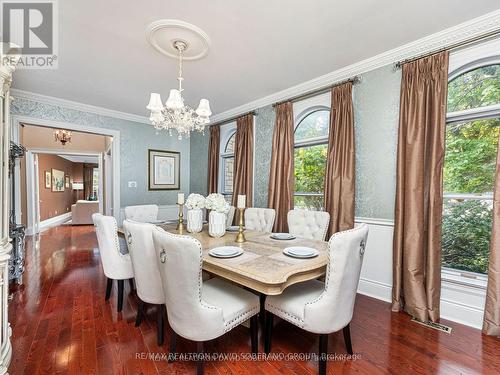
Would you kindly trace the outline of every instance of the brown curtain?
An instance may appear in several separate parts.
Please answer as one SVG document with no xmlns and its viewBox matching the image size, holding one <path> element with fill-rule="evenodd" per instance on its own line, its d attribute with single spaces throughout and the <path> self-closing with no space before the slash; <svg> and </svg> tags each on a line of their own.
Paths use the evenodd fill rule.
<svg viewBox="0 0 500 375">
<path fill-rule="evenodd" d="M 92 195 L 93 191 L 93 169 L 98 166 L 97 165 L 91 164 L 84 164 L 83 167 L 83 172 L 84 194 L 84 199 L 87 200 Z"/>
<path fill-rule="evenodd" d="M 236 207 L 238 195 L 246 195 L 246 201 L 247 207 L 251 207 L 253 200 L 252 194 L 253 172 L 253 145 L 254 141 L 253 130 L 253 114 L 248 114 L 238 118 L 235 142 L 235 150 L 234 175 L 233 186 L 232 205 Z"/>
<path fill-rule="evenodd" d="M 294 139 L 293 108 L 291 102 L 288 102 L 276 105 L 275 110 L 276 118 L 272 146 L 271 165 L 270 172 L 268 198 L 268 207 L 276 209 L 276 218 L 274 227 L 274 231 L 279 232 L 287 232 L 288 228 L 287 217 L 288 211 L 293 209 L 294 179 Z"/>
<path fill-rule="evenodd" d="M 210 128 L 210 134 L 208 150 L 208 181 L 207 186 L 208 194 L 217 193 L 218 189 L 219 162 L 220 148 L 220 125 L 211 125 Z"/>
<path fill-rule="evenodd" d="M 494 202 L 492 236 L 490 246 L 490 251 L 488 275 L 488 281 L 483 327 L 483 332 L 489 335 L 496 336 L 500 336 L 500 142 L 499 142 L 497 154 L 496 171 L 496 178 L 494 191 Z"/>
<path fill-rule="evenodd" d="M 354 224 L 355 171 L 355 150 L 352 93 L 352 82 L 333 87 L 331 94 L 331 105 L 327 161 L 325 176 L 325 211 L 329 212 L 331 216 L 328 233 L 328 237 L 337 232 L 353 228 Z"/>
<path fill-rule="evenodd" d="M 442 182 L 445 136 L 445 124 L 448 74 L 448 52 L 447 51 L 404 64 L 402 68 L 402 77 L 397 162 L 397 175 L 395 221 L 393 248 L 393 276 L 392 311 L 398 311 L 402 309 L 422 321 L 435 321 L 439 320 L 441 257 Z"/>
</svg>

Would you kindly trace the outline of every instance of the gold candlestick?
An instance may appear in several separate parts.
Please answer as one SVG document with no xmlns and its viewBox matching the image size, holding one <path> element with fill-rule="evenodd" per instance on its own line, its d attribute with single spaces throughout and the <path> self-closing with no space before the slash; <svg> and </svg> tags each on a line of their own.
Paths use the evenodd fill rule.
<svg viewBox="0 0 500 375">
<path fill-rule="evenodd" d="M 182 234 L 184 230 L 183 215 L 183 204 L 178 204 L 179 208 L 179 212 L 177 230 L 178 230 L 180 234 Z"/>
<path fill-rule="evenodd" d="M 246 239 L 244 235 L 244 208 L 240 208 L 238 209 L 239 213 L 239 228 L 238 233 L 235 240 L 238 243 L 242 243 L 246 242 Z"/>
</svg>

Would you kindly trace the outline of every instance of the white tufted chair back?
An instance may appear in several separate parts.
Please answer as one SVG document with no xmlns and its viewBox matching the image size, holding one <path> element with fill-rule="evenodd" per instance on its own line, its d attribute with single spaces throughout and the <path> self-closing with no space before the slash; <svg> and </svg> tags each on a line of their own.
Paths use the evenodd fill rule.
<svg viewBox="0 0 500 375">
<path fill-rule="evenodd" d="M 271 232 L 274 225 L 275 217 L 275 210 L 267 208 L 247 208 L 244 213 L 245 229 L 252 230 L 264 232 Z"/>
<path fill-rule="evenodd" d="M 357 228 L 336 233 L 329 239 L 329 262 L 327 266 L 327 272 L 324 291 L 318 298 L 305 304 L 304 319 L 305 324 L 303 328 L 312 332 L 323 333 L 329 333 L 337 331 L 348 325 L 352 318 L 354 306 L 367 239 L 369 227 L 365 224 L 360 224 Z"/>
<path fill-rule="evenodd" d="M 118 280 L 130 279 L 130 278 L 134 277 L 132 266 L 129 254 L 122 254 L 120 251 L 119 241 L 117 231 L 117 226 L 115 218 L 111 216 L 104 216 L 99 213 L 92 214 L 92 217 L 96 232 L 102 264 L 105 276 L 111 279 Z"/>
<path fill-rule="evenodd" d="M 154 226 L 153 224 L 135 222 L 130 220 L 125 220 L 123 226 L 133 268 L 137 292 L 137 294 L 142 301 L 151 304 L 165 304 L 165 298 L 159 270 L 157 257 L 154 246 L 152 234 Z"/>
<path fill-rule="evenodd" d="M 320 211 L 301 210 L 297 209 L 298 210 L 290 210 L 287 217 L 289 230 L 289 233 L 295 236 L 305 238 L 317 240 L 325 240 L 326 234 L 329 226 L 330 216 L 328 212 Z"/>
<path fill-rule="evenodd" d="M 185 338 L 197 341 L 203 341 L 208 338 L 218 337 L 224 333 L 223 309 L 205 303 L 202 298 L 202 266 L 203 260 L 201 243 L 192 237 L 171 234 L 155 226 L 153 230 L 153 239 L 164 292 L 169 323 L 175 332 Z"/>
<path fill-rule="evenodd" d="M 158 214 L 159 209 L 157 205 L 137 205 L 135 206 L 129 206 L 125 207 L 125 219 L 132 220 L 138 222 L 149 222 L 157 220 Z"/>
<path fill-rule="evenodd" d="M 229 227 L 233 225 L 234 218 L 235 212 L 235 208 L 234 206 L 230 206 L 230 208 L 227 214 L 226 219 L 226 227 Z"/>
</svg>

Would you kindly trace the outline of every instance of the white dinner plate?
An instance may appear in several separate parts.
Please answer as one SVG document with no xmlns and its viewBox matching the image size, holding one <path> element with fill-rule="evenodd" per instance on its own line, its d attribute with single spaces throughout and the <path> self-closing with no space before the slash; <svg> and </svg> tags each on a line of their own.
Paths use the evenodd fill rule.
<svg viewBox="0 0 500 375">
<path fill-rule="evenodd" d="M 229 232 L 238 232 L 239 230 L 239 226 L 230 226 L 225 229 Z M 245 227 L 242 228 L 245 229 Z"/>
<path fill-rule="evenodd" d="M 278 240 L 292 240 L 296 238 L 296 237 L 288 233 L 273 233 L 269 236 L 273 239 Z"/>
<path fill-rule="evenodd" d="M 288 247 L 283 250 L 283 253 L 286 255 L 297 258 L 312 258 L 318 256 L 319 254 L 318 250 L 308 247 L 297 246 L 295 247 Z"/>
<path fill-rule="evenodd" d="M 239 247 L 233 246 L 220 246 L 222 247 L 217 247 L 210 250 L 209 251 L 209 255 L 219 258 L 230 258 L 238 256 L 242 254 L 244 250 Z"/>
</svg>

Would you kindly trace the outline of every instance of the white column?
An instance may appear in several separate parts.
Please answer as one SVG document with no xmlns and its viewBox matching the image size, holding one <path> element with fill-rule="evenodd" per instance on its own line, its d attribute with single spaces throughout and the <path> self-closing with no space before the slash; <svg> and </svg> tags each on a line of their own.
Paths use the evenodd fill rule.
<svg viewBox="0 0 500 375">
<path fill-rule="evenodd" d="M 10 139 L 9 131 L 10 127 L 10 119 L 9 115 L 10 107 L 10 89 L 12 76 L 15 66 L 11 65 L 7 65 L 9 61 L 5 61 L 1 58 L 0 63 L 0 200 L 1 204 L 0 221 L 0 375 L 7 373 L 12 354 L 12 349 L 10 340 L 11 330 L 8 320 L 8 291 L 9 287 L 8 272 L 8 263 L 12 248 L 9 236 L 10 198 L 8 175 L 9 171 L 9 161 Z"/>
</svg>

